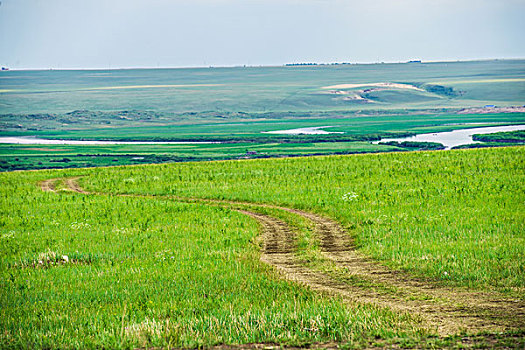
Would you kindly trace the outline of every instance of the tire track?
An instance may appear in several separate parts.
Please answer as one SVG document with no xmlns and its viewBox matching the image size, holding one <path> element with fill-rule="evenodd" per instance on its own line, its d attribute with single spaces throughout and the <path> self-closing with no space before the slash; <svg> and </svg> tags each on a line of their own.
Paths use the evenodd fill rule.
<svg viewBox="0 0 525 350">
<path fill-rule="evenodd" d="M 54 192 L 56 191 L 56 185 L 57 179 L 48 179 L 50 180 L 45 180 L 40 182 L 39 184 L 41 188 L 43 191 Z"/>
<path fill-rule="evenodd" d="M 455 334 L 461 332 L 519 330 L 525 328 L 525 303 L 520 300 L 513 300 L 497 293 L 478 292 L 460 288 L 442 287 L 434 283 L 417 279 L 399 271 L 394 271 L 360 254 L 355 248 L 350 236 L 337 222 L 319 215 L 295 209 L 272 205 L 209 199 L 171 197 L 167 196 L 137 195 L 122 194 L 122 196 L 157 198 L 169 198 L 186 203 L 203 203 L 230 208 L 255 219 L 262 225 L 263 246 L 261 260 L 266 263 L 275 267 L 285 278 L 305 285 L 315 290 L 339 296 L 348 301 L 369 303 L 414 315 L 416 319 L 421 319 L 426 326 L 437 331 L 441 335 Z M 316 236 L 320 243 L 320 253 L 344 275 L 308 268 L 299 261 L 295 254 L 295 231 L 285 222 L 272 216 L 245 209 L 251 207 L 277 209 L 301 216 L 314 226 Z M 90 193 L 84 190 L 77 184 L 77 178 L 71 178 L 46 180 L 39 183 L 42 190 L 56 192 L 56 181 L 63 180 L 67 188 L 77 193 L 105 195 L 104 193 Z M 367 283 L 361 284 L 357 283 L 347 276 L 355 277 Z"/>
<path fill-rule="evenodd" d="M 384 304 L 392 308 L 402 310 L 408 310 L 412 313 L 417 313 L 430 320 L 440 334 L 452 334 L 462 330 L 496 330 L 521 329 L 525 328 L 525 303 L 520 300 L 511 299 L 496 293 L 477 292 L 457 287 L 445 287 L 415 278 L 399 271 L 394 271 L 382 265 L 363 256 L 356 250 L 350 237 L 339 224 L 329 219 L 307 212 L 289 209 L 310 220 L 315 224 L 320 240 L 321 253 L 338 267 L 355 276 L 379 285 L 393 287 L 398 290 L 393 300 L 382 295 L 376 297 Z"/>
<path fill-rule="evenodd" d="M 65 180 L 65 184 L 67 188 L 75 192 L 81 193 L 84 194 L 90 194 L 90 193 L 84 190 L 78 185 L 77 180 L 81 177 L 75 177 L 71 178 L 66 178 Z"/>
</svg>

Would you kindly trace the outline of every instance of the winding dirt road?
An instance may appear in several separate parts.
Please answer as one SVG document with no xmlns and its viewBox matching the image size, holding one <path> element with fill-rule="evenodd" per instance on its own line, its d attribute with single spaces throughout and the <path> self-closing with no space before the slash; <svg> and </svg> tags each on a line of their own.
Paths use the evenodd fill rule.
<svg viewBox="0 0 525 350">
<path fill-rule="evenodd" d="M 255 219 L 262 225 L 263 252 L 260 260 L 275 267 L 285 278 L 306 285 L 315 290 L 339 296 L 348 301 L 369 303 L 414 315 L 416 319 L 420 319 L 424 327 L 435 330 L 440 335 L 456 334 L 462 331 L 473 333 L 485 331 L 521 330 L 525 328 L 525 303 L 520 300 L 514 300 L 495 292 L 480 292 L 459 288 L 443 287 L 431 282 L 417 279 L 405 273 L 394 271 L 362 255 L 356 250 L 351 238 L 337 222 L 319 215 L 299 210 L 272 205 L 209 199 L 156 196 L 163 199 L 169 198 L 183 202 L 199 202 L 217 206 L 228 207 Z M 300 216 L 310 222 L 320 245 L 321 254 L 338 272 L 326 271 L 306 267 L 297 257 L 295 244 L 296 232 L 289 224 L 268 214 L 262 214 L 253 209 L 258 207 L 281 210 Z M 82 189 L 77 182 L 78 178 L 49 179 L 40 183 L 41 190 L 56 192 L 57 182 L 62 181 L 64 187 L 72 191 L 88 195 L 113 195 L 100 193 L 90 193 Z M 130 196 L 155 198 L 155 196 L 127 195 L 119 196 Z"/>
</svg>

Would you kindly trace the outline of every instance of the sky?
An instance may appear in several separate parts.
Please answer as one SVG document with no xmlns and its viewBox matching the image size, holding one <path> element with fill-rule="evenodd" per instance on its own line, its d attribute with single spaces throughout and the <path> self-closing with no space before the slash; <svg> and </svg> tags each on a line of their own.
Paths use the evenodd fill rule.
<svg viewBox="0 0 525 350">
<path fill-rule="evenodd" d="M 245 65 L 279 65 L 298 62 L 330 63 L 335 62 L 368 63 L 379 62 L 401 62 L 414 59 L 437 61 L 502 58 L 525 58 L 525 0 L 228 0 L 2 0 L 0 6 L 0 65 L 16 69 L 36 69 L 228 66 Z"/>
</svg>

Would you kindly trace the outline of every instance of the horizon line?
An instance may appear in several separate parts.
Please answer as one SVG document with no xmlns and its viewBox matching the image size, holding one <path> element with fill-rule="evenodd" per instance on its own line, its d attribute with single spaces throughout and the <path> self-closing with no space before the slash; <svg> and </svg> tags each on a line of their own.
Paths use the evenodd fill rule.
<svg viewBox="0 0 525 350">
<path fill-rule="evenodd" d="M 300 66 L 304 67 L 313 66 L 351 65 L 371 65 L 394 64 L 399 64 L 418 63 L 422 64 L 433 63 L 450 63 L 469 62 L 502 61 L 525 60 L 525 57 L 513 57 L 511 58 L 484 58 L 462 59 L 452 60 L 454 59 L 434 60 L 421 60 L 416 58 L 404 61 L 355 62 L 346 62 L 342 61 L 332 62 L 293 62 L 271 65 L 273 64 L 250 65 L 246 64 L 226 65 L 192 66 L 146 66 L 112 67 L 102 68 L 104 67 L 64 68 L 56 68 L 52 67 L 42 68 L 10 68 L 7 66 L 0 66 L 7 69 L 2 72 L 13 71 L 69 71 L 120 70 L 137 70 L 160 69 L 199 69 L 232 68 L 264 68 L 289 67 Z"/>
</svg>

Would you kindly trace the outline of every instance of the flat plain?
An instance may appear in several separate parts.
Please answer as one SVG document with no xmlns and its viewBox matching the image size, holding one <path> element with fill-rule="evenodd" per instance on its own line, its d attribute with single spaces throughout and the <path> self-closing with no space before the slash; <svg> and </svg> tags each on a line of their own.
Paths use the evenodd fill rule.
<svg viewBox="0 0 525 350">
<path fill-rule="evenodd" d="M 165 147 L 97 147 L 83 150 L 43 146 L 38 149 L 0 144 L 0 168 L 4 170 L 76 167 L 168 162 L 173 161 L 251 158 L 302 155 L 403 151 L 403 147 L 369 144 L 374 140 L 385 138 L 481 126 L 524 124 L 525 60 L 495 60 L 490 61 L 383 64 L 358 65 L 352 64 L 308 66 L 220 68 L 76 71 L 9 71 L 0 73 L 0 136 L 30 136 L 55 139 L 143 141 L 210 141 L 227 143 L 222 145 Z M 327 131 L 337 133 L 322 135 L 295 135 L 269 134 L 263 132 L 320 126 L 332 126 Z"/>
</svg>

